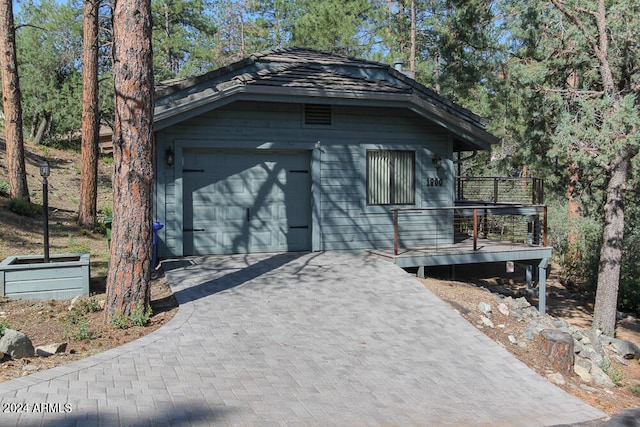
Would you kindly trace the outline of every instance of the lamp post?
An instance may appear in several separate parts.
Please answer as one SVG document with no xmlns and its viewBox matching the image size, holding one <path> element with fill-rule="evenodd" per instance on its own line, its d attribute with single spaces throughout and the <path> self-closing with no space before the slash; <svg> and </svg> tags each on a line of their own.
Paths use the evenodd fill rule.
<svg viewBox="0 0 640 427">
<path fill-rule="evenodd" d="M 47 161 L 41 161 L 39 167 L 40 165 L 40 174 L 43 179 L 42 181 L 43 187 L 43 203 L 44 225 L 44 263 L 49 263 L 49 244 L 48 211 L 48 182 L 47 178 L 50 174 L 50 169 L 49 165 Z"/>
</svg>

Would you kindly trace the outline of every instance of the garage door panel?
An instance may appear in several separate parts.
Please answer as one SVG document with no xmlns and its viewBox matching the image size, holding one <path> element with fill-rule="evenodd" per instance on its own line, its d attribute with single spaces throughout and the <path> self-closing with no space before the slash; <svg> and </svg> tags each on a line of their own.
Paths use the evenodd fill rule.
<svg viewBox="0 0 640 427">
<path fill-rule="evenodd" d="M 185 170 L 194 171 L 183 174 L 184 223 L 186 228 L 201 229 L 205 231 L 184 234 L 185 239 L 184 246 L 185 254 L 213 254 L 305 250 L 310 250 L 310 192 L 309 153 L 238 152 L 184 149 L 183 154 Z"/>
</svg>

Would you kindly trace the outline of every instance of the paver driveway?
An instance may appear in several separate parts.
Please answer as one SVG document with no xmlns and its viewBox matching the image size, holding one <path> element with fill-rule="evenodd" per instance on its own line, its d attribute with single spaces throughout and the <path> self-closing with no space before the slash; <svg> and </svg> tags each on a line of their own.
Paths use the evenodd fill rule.
<svg viewBox="0 0 640 427">
<path fill-rule="evenodd" d="M 19 409 L 9 404 L 30 404 L 26 414 L 1 413 L 0 424 L 89 425 L 450 425 L 503 425 L 534 426 L 578 423 L 606 416 L 548 383 L 470 325 L 413 278 L 390 263 L 362 256 L 336 253 L 276 254 L 195 258 L 165 263 L 167 277 L 181 306 L 176 317 L 162 329 L 135 342 L 82 361 L 0 384 L 2 408 Z M 47 402 L 48 413 L 34 412 L 37 403 Z"/>
</svg>

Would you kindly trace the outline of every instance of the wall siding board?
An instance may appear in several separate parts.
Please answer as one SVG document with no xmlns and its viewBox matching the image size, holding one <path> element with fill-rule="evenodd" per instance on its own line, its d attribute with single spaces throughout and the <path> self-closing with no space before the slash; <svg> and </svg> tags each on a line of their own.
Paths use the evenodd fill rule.
<svg viewBox="0 0 640 427">
<path fill-rule="evenodd" d="M 407 110 L 358 107 L 334 106 L 331 127 L 304 126 L 302 104 L 243 102 L 229 104 L 158 132 L 157 145 L 158 200 L 163 206 L 156 205 L 156 219 L 166 224 L 160 235 L 159 257 L 182 256 L 182 173 L 177 164 L 173 168 L 165 165 L 165 153 L 169 145 L 173 148 L 177 163 L 184 148 L 192 147 L 293 150 L 313 151 L 312 174 L 313 250 L 359 250 L 376 247 L 390 247 L 393 243 L 393 218 L 390 209 L 403 206 L 366 206 L 366 149 L 416 150 L 416 207 L 453 206 L 453 186 L 452 139 L 447 131 Z M 450 215 L 438 220 L 421 215 L 404 216 L 401 223 L 401 243 L 408 246 L 425 246 L 453 240 Z M 430 161 L 435 152 L 443 158 L 443 168 L 437 172 Z M 442 186 L 427 186 L 430 178 L 442 179 Z"/>
</svg>

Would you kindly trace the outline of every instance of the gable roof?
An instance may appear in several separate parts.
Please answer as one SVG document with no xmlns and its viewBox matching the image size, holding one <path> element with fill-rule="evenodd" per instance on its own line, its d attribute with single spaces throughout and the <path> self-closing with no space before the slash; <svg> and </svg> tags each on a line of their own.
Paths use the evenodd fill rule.
<svg viewBox="0 0 640 427">
<path fill-rule="evenodd" d="M 407 108 L 451 131 L 455 136 L 455 151 L 485 149 L 499 140 L 486 131 L 486 124 L 483 119 L 470 111 L 442 97 L 433 91 L 386 64 L 303 48 L 287 48 L 258 53 L 240 61 L 199 76 L 164 81 L 157 85 L 154 119 L 154 128 L 158 130 L 218 107 L 237 100 L 263 100 L 289 102 L 325 103 Z"/>
</svg>

